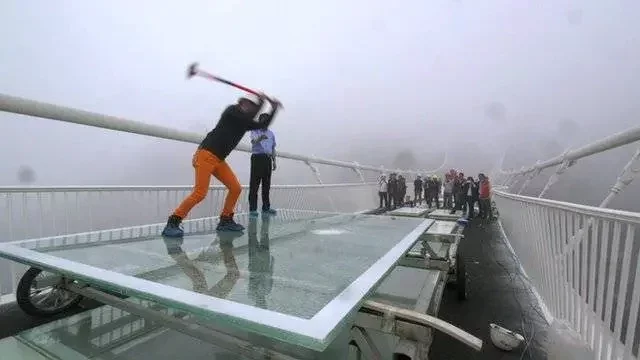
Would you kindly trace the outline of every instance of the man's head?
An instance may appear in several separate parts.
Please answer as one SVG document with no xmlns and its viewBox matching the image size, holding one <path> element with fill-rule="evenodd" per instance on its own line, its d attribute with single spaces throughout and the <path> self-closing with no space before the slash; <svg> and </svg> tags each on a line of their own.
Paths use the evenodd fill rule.
<svg viewBox="0 0 640 360">
<path fill-rule="evenodd" d="M 238 106 L 241 111 L 248 114 L 254 114 L 254 115 L 259 111 L 258 102 L 255 100 L 249 97 L 242 97 L 238 99 Z"/>
<path fill-rule="evenodd" d="M 479 180 L 483 181 L 484 179 L 485 181 L 486 176 L 482 173 L 481 172 L 478 176 Z"/>
</svg>

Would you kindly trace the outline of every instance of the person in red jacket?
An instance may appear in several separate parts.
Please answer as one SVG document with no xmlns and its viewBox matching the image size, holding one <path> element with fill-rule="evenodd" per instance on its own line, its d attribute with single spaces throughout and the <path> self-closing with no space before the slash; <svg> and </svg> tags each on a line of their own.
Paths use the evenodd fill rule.
<svg viewBox="0 0 640 360">
<path fill-rule="evenodd" d="M 491 220 L 491 185 L 488 178 L 485 174 L 481 173 L 478 175 L 479 181 L 479 217 L 482 219 L 486 219 Z"/>
</svg>

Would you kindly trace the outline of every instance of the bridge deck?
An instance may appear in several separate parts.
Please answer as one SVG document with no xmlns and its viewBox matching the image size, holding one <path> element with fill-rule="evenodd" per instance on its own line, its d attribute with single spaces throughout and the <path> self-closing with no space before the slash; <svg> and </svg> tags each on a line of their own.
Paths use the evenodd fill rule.
<svg viewBox="0 0 640 360">
<path fill-rule="evenodd" d="M 517 359 L 546 359 L 545 346 L 547 338 L 546 323 L 531 292 L 530 286 L 518 275 L 519 269 L 517 262 L 507 247 L 499 225 L 495 223 L 485 228 L 480 228 L 474 222 L 464 230 L 466 240 L 461 242 L 461 246 L 458 250 L 462 253 L 465 260 L 468 282 L 467 289 L 469 298 L 464 302 L 458 302 L 455 292 L 446 291 L 439 312 L 439 318 L 452 323 L 482 339 L 486 343 L 480 353 L 458 345 L 457 341 L 437 332 L 431 349 L 431 358 L 435 360 L 444 359 L 460 360 L 479 359 Z M 491 344 L 488 326 L 492 322 L 522 334 L 530 343 L 527 348 L 521 348 L 509 353 L 499 350 Z"/>
<path fill-rule="evenodd" d="M 499 227 L 495 225 L 481 230 L 473 224 L 464 231 L 467 241 L 463 241 L 461 249 L 465 259 L 469 281 L 468 287 L 469 299 L 464 302 L 459 302 L 455 291 L 446 291 L 438 316 L 485 340 L 485 345 L 481 353 L 477 353 L 445 335 L 437 333 L 431 351 L 430 359 L 518 359 L 523 358 L 544 359 L 544 343 L 546 339 L 544 321 L 534 307 L 535 303 L 528 287 L 516 274 L 518 270 L 517 265 L 504 243 Z M 45 319 L 38 319 L 27 316 L 14 304 L 0 306 L 0 316 L 3 320 L 3 325 L 0 329 L 0 338 L 8 337 L 60 317 Z M 533 338 L 526 350 L 520 349 L 511 353 L 503 353 L 491 345 L 488 329 L 489 322 L 494 322 L 521 333 L 529 339 Z M 86 300 L 79 311 L 95 308 L 100 304 Z M 68 313 L 63 316 L 73 315 Z"/>
</svg>

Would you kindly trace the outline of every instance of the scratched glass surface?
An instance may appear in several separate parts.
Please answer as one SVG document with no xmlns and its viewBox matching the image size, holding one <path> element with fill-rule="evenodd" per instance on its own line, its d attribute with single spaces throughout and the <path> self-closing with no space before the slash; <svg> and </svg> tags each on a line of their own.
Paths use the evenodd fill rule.
<svg viewBox="0 0 640 360">
<path fill-rule="evenodd" d="M 364 215 L 290 212 L 273 217 L 248 218 L 245 233 L 219 232 L 186 236 L 180 239 L 157 237 L 112 241 L 108 240 L 74 245 L 71 238 L 59 243 L 64 244 L 39 248 L 29 244 L 30 249 L 76 262 L 204 294 L 307 319 L 311 318 L 421 223 L 424 219 Z"/>
<path fill-rule="evenodd" d="M 457 223 L 452 221 L 447 221 L 437 220 L 431 225 L 426 233 L 429 234 L 449 234 L 453 233 L 457 226 Z"/>
</svg>

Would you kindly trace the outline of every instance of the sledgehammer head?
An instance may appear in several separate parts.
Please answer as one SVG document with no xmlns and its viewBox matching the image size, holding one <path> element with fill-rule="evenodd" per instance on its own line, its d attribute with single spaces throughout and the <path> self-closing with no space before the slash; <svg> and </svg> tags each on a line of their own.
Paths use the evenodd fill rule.
<svg viewBox="0 0 640 360">
<path fill-rule="evenodd" d="M 187 70 L 187 79 L 189 79 L 193 77 L 197 72 L 198 64 L 199 63 L 195 62 L 190 65 L 189 66 Z"/>
</svg>

